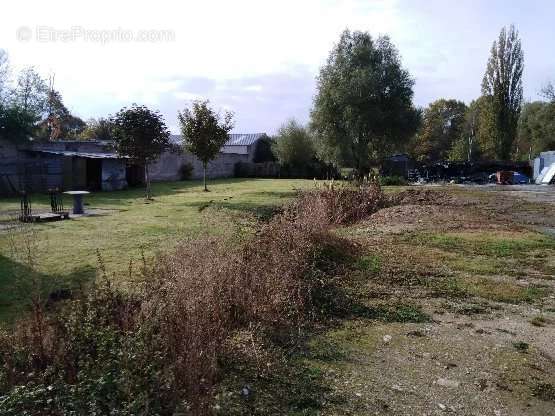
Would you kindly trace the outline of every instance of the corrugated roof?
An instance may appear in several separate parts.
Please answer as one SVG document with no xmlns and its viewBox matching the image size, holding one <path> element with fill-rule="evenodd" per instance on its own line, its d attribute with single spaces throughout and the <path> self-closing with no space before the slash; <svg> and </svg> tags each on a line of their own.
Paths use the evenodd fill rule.
<svg viewBox="0 0 555 416">
<path fill-rule="evenodd" d="M 265 133 L 255 133 L 253 134 L 229 134 L 229 139 L 225 145 L 228 146 L 248 146 L 253 144 L 265 135 Z"/>
<path fill-rule="evenodd" d="M 64 156 L 69 157 L 77 157 L 97 159 L 123 159 L 129 157 L 119 155 L 116 153 L 100 153 L 82 152 L 74 151 L 56 150 L 52 150 L 34 149 L 31 151 L 42 153 L 52 154 Z"/>
<path fill-rule="evenodd" d="M 225 146 L 248 146 L 253 144 L 258 140 L 267 135 L 264 133 L 251 133 L 247 134 L 229 134 L 229 140 L 225 144 Z M 170 141 L 175 144 L 182 144 L 182 135 L 170 135 Z"/>
</svg>

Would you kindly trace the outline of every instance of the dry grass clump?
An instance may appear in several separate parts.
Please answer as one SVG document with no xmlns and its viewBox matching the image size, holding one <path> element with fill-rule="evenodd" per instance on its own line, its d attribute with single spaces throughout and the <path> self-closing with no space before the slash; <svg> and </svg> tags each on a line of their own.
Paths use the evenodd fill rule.
<svg viewBox="0 0 555 416">
<path fill-rule="evenodd" d="M 333 181 L 313 191 L 302 194 L 297 202 L 298 211 L 303 215 L 313 215 L 313 213 L 323 216 L 325 220 L 331 224 L 349 224 L 366 218 L 373 213 L 387 205 L 387 199 L 383 193 L 378 182 L 364 182 L 361 184 L 354 184 L 352 183 L 335 185 Z"/>
<path fill-rule="evenodd" d="M 388 198 L 390 206 L 399 205 L 452 205 L 457 203 L 454 197 L 442 191 L 431 190 L 427 189 L 408 189 L 403 191 L 391 194 Z"/>
<path fill-rule="evenodd" d="M 276 339 L 300 329 L 323 312 L 334 300 L 333 284 L 340 266 L 353 255 L 354 246 L 329 231 L 332 225 L 350 222 L 368 215 L 382 204 L 383 196 L 377 184 L 359 187 L 329 187 L 301 195 L 297 201 L 261 226 L 252 238 L 240 242 L 209 238 L 183 242 L 174 252 L 161 256 L 151 265 L 144 265 L 141 272 L 143 278 L 132 293 L 122 292 L 106 283 L 95 287 L 83 298 L 71 300 L 61 311 L 51 316 L 39 312 L 40 320 L 23 321 L 9 333 L 0 336 L 0 413 L 7 414 L 49 414 L 90 414 L 170 414 L 189 411 L 195 414 L 210 414 L 215 388 L 220 375 L 219 361 L 223 359 L 227 341 L 238 331 L 253 328 L 278 335 Z"/>
</svg>

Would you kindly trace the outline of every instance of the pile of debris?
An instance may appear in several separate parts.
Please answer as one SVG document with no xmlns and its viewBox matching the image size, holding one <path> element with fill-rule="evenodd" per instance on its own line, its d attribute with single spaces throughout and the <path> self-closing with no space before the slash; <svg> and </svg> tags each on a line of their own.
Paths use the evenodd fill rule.
<svg viewBox="0 0 555 416">
<path fill-rule="evenodd" d="M 410 189 L 389 195 L 389 206 L 402 205 L 440 205 L 444 206 L 449 205 L 453 205 L 457 202 L 454 197 L 444 192 L 426 189 Z"/>
</svg>

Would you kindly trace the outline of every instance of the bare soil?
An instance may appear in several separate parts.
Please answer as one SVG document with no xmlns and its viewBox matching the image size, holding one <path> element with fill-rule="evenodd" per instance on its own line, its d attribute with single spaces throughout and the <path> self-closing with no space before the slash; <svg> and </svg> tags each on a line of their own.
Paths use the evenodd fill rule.
<svg viewBox="0 0 555 416">
<path fill-rule="evenodd" d="M 326 401 L 320 414 L 329 415 L 555 415 L 555 245 L 547 230 L 554 225 L 555 205 L 543 200 L 531 201 L 511 192 L 487 192 L 481 189 L 444 188 L 405 191 L 395 197 L 396 205 L 378 211 L 366 221 L 338 231 L 359 243 L 367 253 L 369 267 L 364 267 L 352 279 L 350 290 L 363 299 L 365 307 L 375 310 L 392 309 L 414 311 L 414 315 L 374 319 L 359 317 L 344 321 L 341 325 L 320 335 L 313 345 L 332 345 L 336 353 L 331 359 L 310 360 L 308 364 L 322 371 L 331 391 L 328 396 L 343 399 Z"/>
</svg>

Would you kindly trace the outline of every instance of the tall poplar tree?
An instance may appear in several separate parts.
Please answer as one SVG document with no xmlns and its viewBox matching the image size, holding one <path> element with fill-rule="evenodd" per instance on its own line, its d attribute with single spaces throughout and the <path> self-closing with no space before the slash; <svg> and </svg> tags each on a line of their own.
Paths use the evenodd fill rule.
<svg viewBox="0 0 555 416">
<path fill-rule="evenodd" d="M 490 138 L 494 143 L 496 158 L 509 160 L 517 132 L 517 127 L 523 99 L 523 85 L 522 80 L 524 65 L 524 57 L 518 32 L 512 24 L 508 30 L 502 29 L 498 39 L 493 43 L 490 56 L 482 83 L 482 91 L 483 95 L 491 97 L 492 110 L 495 118 L 495 137 Z"/>
</svg>

